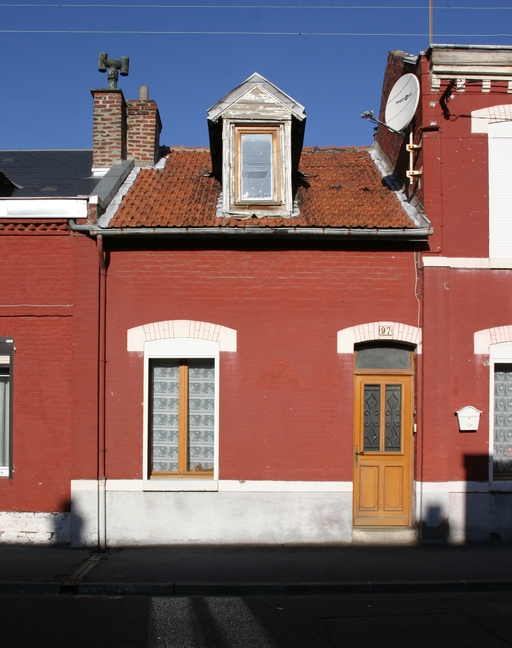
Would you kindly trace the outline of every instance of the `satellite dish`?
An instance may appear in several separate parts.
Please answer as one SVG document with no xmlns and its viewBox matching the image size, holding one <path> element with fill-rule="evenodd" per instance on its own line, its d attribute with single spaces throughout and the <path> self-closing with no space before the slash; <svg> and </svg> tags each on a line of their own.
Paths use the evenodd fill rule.
<svg viewBox="0 0 512 648">
<path fill-rule="evenodd" d="M 389 95 L 385 111 L 385 122 L 386 126 L 395 131 L 401 131 L 409 125 L 414 115 L 419 102 L 420 92 L 419 82 L 417 78 L 414 74 L 409 73 L 401 77 L 394 85 Z"/>
</svg>

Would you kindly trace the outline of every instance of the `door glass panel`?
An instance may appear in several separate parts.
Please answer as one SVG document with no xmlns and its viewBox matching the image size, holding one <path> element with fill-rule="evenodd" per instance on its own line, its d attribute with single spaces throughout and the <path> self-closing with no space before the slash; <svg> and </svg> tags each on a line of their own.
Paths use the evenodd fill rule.
<svg viewBox="0 0 512 648">
<path fill-rule="evenodd" d="M 366 384 L 364 387 L 364 451 L 379 451 L 380 429 L 380 385 L 370 385 Z"/>
<path fill-rule="evenodd" d="M 495 389 L 494 398 L 494 437 L 493 460 L 493 467 L 494 477 L 499 476 L 510 475 L 512 472 L 512 364 L 499 363 L 495 365 L 494 382 Z"/>
<path fill-rule="evenodd" d="M 362 345 L 356 349 L 356 368 L 361 369 L 392 369 L 407 370 L 411 368 L 411 349 L 404 345 L 382 343 L 378 345 Z"/>
<path fill-rule="evenodd" d="M 386 407 L 385 412 L 385 451 L 390 452 L 396 452 L 401 450 L 401 421 L 402 399 L 402 389 L 401 385 L 387 384 L 385 388 Z"/>
</svg>

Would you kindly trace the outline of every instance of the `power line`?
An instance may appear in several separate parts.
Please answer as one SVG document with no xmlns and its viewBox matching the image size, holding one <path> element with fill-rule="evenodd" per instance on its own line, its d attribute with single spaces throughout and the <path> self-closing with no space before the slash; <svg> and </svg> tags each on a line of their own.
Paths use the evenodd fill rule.
<svg viewBox="0 0 512 648">
<path fill-rule="evenodd" d="M 225 36 L 232 35 L 281 36 L 316 36 L 339 37 L 353 36 L 384 37 L 395 37 L 428 38 L 429 34 L 425 33 L 357 32 L 277 32 L 253 31 L 191 31 L 175 30 L 171 31 L 147 30 L 58 30 L 0 29 L 0 33 L 9 34 L 91 34 L 95 35 L 106 34 L 133 35 L 221 35 Z M 492 34 L 436 34 L 436 37 L 459 38 L 481 38 L 512 37 L 512 33 L 494 33 Z"/>
<path fill-rule="evenodd" d="M 30 3 L 0 3 L 0 7 L 21 8 L 110 8 L 175 9 L 259 9 L 282 10 L 403 10 L 428 10 L 428 6 L 405 6 L 345 5 L 221 5 L 205 5 L 197 4 L 193 5 L 159 4 L 103 4 L 96 3 L 80 4 L 46 3 L 42 4 Z M 485 11 L 494 10 L 511 10 L 512 6 L 503 6 L 483 7 L 446 5 L 434 8 L 436 12 L 443 10 Z"/>
</svg>

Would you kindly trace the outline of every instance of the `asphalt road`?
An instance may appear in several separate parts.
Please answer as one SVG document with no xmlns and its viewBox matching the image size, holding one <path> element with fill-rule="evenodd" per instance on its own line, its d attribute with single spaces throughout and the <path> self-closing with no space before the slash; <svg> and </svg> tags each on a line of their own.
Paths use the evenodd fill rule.
<svg viewBox="0 0 512 648">
<path fill-rule="evenodd" d="M 35 596 L 10 595 L 0 596 L 0 621 L 1 645 L 11 648 L 233 648 L 344 648 L 354 646 L 358 648 L 398 648 L 410 646 L 417 648 L 501 648 L 512 645 L 512 592 L 487 593 L 367 595 L 287 597 L 148 597 L 137 596 L 115 597 L 57 595 Z"/>
</svg>

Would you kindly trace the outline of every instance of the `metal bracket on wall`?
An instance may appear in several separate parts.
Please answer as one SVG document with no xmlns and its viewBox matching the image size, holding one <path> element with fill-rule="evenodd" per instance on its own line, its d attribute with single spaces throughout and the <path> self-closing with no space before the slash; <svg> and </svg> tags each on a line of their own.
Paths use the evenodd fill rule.
<svg viewBox="0 0 512 648">
<path fill-rule="evenodd" d="M 413 134 L 411 131 L 410 135 L 409 144 L 406 145 L 406 149 L 409 153 L 409 170 L 406 171 L 406 174 L 409 179 L 411 186 L 415 177 L 421 177 L 423 172 L 422 170 L 414 170 L 414 153 L 422 148 L 422 143 L 414 144 Z"/>
</svg>

